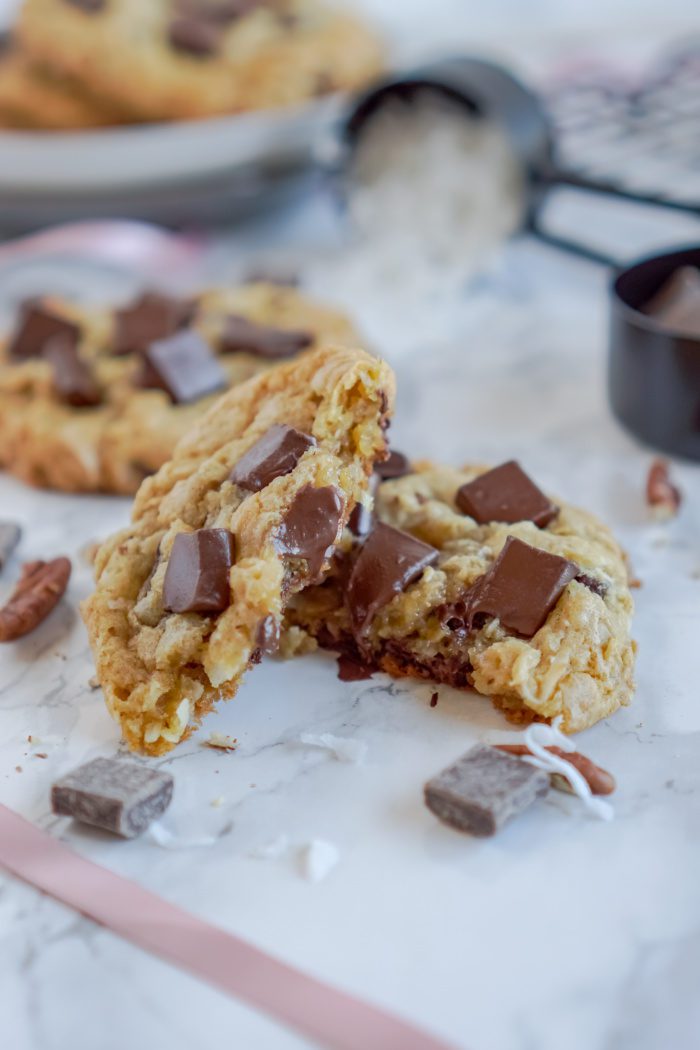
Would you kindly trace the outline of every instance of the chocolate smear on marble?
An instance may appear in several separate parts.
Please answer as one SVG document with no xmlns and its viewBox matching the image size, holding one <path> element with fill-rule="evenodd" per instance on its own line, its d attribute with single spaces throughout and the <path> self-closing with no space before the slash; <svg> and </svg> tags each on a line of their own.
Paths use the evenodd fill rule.
<svg viewBox="0 0 700 1050">
<path fill-rule="evenodd" d="M 158 292 L 147 291 L 127 307 L 115 311 L 114 318 L 115 327 L 111 352 L 117 356 L 144 351 L 151 343 L 171 335 L 190 324 L 196 312 L 196 303 L 191 300 L 185 300 L 173 297 Z"/>
<path fill-rule="evenodd" d="M 285 424 L 275 424 L 246 451 L 232 471 L 229 478 L 233 483 L 248 491 L 260 491 L 276 478 L 290 473 L 297 465 L 306 452 L 317 445 L 315 438 Z"/>
<path fill-rule="evenodd" d="M 498 618 L 503 627 L 525 637 L 531 637 L 540 629 L 569 582 L 579 574 L 579 567 L 573 562 L 529 545 L 510 535 L 495 562 L 483 576 L 479 577 L 464 597 L 463 627 L 469 631 L 479 626 L 482 620 L 493 617 Z"/>
<path fill-rule="evenodd" d="M 345 596 L 355 630 L 361 635 L 367 631 L 375 614 L 411 583 L 418 579 L 427 567 L 435 563 L 439 551 L 412 536 L 382 522 L 378 522 L 361 548 L 350 575 Z"/>
<path fill-rule="evenodd" d="M 319 579 L 325 561 L 331 557 L 340 532 L 344 506 L 339 491 L 333 487 L 315 488 L 308 484 L 299 491 L 279 527 L 275 541 L 276 550 L 281 554 L 306 560 L 311 580 Z"/>
<path fill-rule="evenodd" d="M 220 339 L 220 349 L 222 353 L 244 352 L 271 360 L 284 359 L 292 356 L 314 343 L 314 334 L 308 331 L 277 328 L 269 325 L 258 323 L 239 315 L 230 315 L 226 317 Z"/>
<path fill-rule="evenodd" d="M 91 367 L 79 356 L 75 342 L 71 338 L 64 335 L 55 335 L 48 342 L 44 348 L 42 355 L 51 366 L 53 377 L 53 388 L 60 401 L 73 407 L 95 407 L 102 403 L 102 392 Z"/>
<path fill-rule="evenodd" d="M 508 461 L 460 487 L 455 496 L 455 501 L 459 510 L 473 518 L 478 524 L 487 524 L 494 521 L 512 523 L 529 520 L 542 529 L 558 515 L 559 510 L 532 481 L 516 461 Z"/>
<path fill-rule="evenodd" d="M 8 345 L 8 356 L 15 360 L 24 360 L 41 356 L 43 352 L 51 340 L 60 336 L 65 343 L 77 347 L 81 334 L 79 325 L 55 313 L 37 301 L 29 301 L 22 305 L 19 321 Z"/>
<path fill-rule="evenodd" d="M 144 832 L 153 820 L 162 815 L 169 805 L 173 794 L 174 780 L 170 774 L 138 763 L 106 758 L 96 758 L 58 780 L 52 787 L 51 802 L 53 812 L 58 815 L 71 817 L 83 823 L 98 827 L 124 838 L 133 838 Z"/>
<path fill-rule="evenodd" d="M 493 836 L 510 819 L 523 811 L 548 792 L 550 783 L 548 774 L 517 758 L 487 745 L 477 745 L 425 785 L 424 794 L 426 805 L 442 822 L 455 829 L 479 837 Z"/>
<path fill-rule="evenodd" d="M 396 479 L 412 473 L 412 467 L 407 457 L 402 453 L 396 450 L 391 450 L 387 459 L 383 461 L 378 461 L 375 465 L 374 470 L 382 481 Z"/>
<path fill-rule="evenodd" d="M 173 404 L 187 404 L 224 389 L 228 386 L 227 376 L 216 357 L 202 337 L 193 330 L 186 330 L 151 344 L 143 353 L 143 365 L 138 385 L 146 389 L 162 389 L 170 398 Z"/>
<path fill-rule="evenodd" d="M 172 547 L 163 585 L 163 605 L 166 611 L 176 613 L 194 612 L 204 614 L 222 613 L 231 603 L 230 582 L 230 571 L 235 555 L 235 544 L 233 535 L 226 529 L 201 529 L 191 533 L 180 533 L 176 536 Z"/>
</svg>

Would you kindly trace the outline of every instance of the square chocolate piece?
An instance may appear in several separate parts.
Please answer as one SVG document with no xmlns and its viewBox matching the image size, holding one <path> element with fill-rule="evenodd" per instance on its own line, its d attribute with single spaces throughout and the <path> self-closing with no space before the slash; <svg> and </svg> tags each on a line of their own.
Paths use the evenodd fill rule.
<svg viewBox="0 0 700 1050">
<path fill-rule="evenodd" d="M 53 785 L 51 795 L 52 811 L 59 815 L 69 816 L 83 823 L 99 827 L 125 838 L 133 838 L 145 831 L 149 824 L 166 810 L 172 798 L 174 781 L 171 775 L 137 763 L 105 758 L 96 758 L 65 776 Z"/>
<path fill-rule="evenodd" d="M 458 509 L 473 518 L 478 524 L 487 524 L 495 521 L 509 523 L 531 521 L 542 529 L 558 515 L 558 509 L 531 480 L 516 461 L 511 460 L 481 475 L 458 490 L 455 499 Z"/>
<path fill-rule="evenodd" d="M 144 351 L 144 369 L 141 379 L 141 386 L 164 390 L 174 404 L 186 404 L 223 389 L 228 385 L 226 374 L 203 338 L 192 330 L 185 330 L 167 338 L 153 343 Z"/>
<path fill-rule="evenodd" d="M 19 322 L 8 346 L 8 354 L 11 359 L 20 360 L 41 356 L 48 343 L 58 335 L 66 345 L 77 346 L 81 334 L 79 326 L 46 308 L 39 302 L 29 301 L 23 306 Z"/>
<path fill-rule="evenodd" d="M 163 605 L 166 611 L 177 613 L 195 612 L 205 614 L 222 612 L 231 604 L 230 572 L 235 556 L 235 543 L 233 535 L 227 529 L 202 529 L 189 533 L 180 533 L 176 536 L 172 547 L 163 585 Z"/>
<path fill-rule="evenodd" d="M 523 811 L 548 792 L 550 785 L 549 774 L 518 758 L 486 745 L 476 745 L 458 760 L 426 783 L 424 791 L 426 805 L 442 822 L 455 829 L 479 837 L 492 836 L 512 817 Z"/>
</svg>

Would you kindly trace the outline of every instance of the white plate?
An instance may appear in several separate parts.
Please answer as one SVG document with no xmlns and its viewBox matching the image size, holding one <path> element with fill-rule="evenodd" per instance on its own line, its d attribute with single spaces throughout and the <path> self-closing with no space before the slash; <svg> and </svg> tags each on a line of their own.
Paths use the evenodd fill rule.
<svg viewBox="0 0 700 1050">
<path fill-rule="evenodd" d="M 314 144 L 340 114 L 344 96 L 337 94 L 296 107 L 198 120 L 68 132 L 0 131 L 0 193 L 75 194 L 85 191 L 92 193 L 133 192 L 159 185 L 210 179 L 220 173 L 253 166 L 280 170 L 303 166 L 311 161 Z"/>
</svg>

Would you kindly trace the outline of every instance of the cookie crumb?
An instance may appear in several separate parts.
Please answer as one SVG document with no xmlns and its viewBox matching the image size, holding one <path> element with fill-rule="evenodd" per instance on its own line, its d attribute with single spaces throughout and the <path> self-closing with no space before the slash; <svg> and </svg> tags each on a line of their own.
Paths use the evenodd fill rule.
<svg viewBox="0 0 700 1050">
<path fill-rule="evenodd" d="M 209 737 L 201 744 L 210 748 L 230 752 L 235 751 L 238 745 L 237 738 L 233 738 L 224 734 L 218 733 L 211 733 Z"/>
</svg>

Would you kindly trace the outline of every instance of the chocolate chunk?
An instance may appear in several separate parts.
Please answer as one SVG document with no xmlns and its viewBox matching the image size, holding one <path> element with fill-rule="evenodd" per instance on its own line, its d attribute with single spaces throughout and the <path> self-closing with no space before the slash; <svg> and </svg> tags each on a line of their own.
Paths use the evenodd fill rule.
<svg viewBox="0 0 700 1050">
<path fill-rule="evenodd" d="M 275 652 L 279 649 L 280 639 L 280 625 L 273 615 L 268 615 L 259 623 L 256 635 L 256 644 L 261 653 L 270 654 Z"/>
<path fill-rule="evenodd" d="M 374 519 L 374 511 L 359 501 L 355 506 L 348 521 L 348 526 L 351 531 L 358 539 L 362 539 L 368 535 L 372 530 Z M 373 502 L 374 500 L 379 482 L 379 477 L 375 474 L 369 479 L 368 492 Z"/>
<path fill-rule="evenodd" d="M 332 555 L 334 546 L 338 539 L 343 511 L 343 500 L 335 487 L 316 488 L 307 484 L 297 494 L 278 531 L 275 542 L 277 552 L 293 557 L 299 557 L 307 560 L 309 573 L 314 580 L 320 575 L 324 562 Z"/>
<path fill-rule="evenodd" d="M 526 637 L 531 637 L 538 631 L 555 605 L 566 586 L 579 572 L 579 567 L 571 561 L 531 546 L 514 537 L 509 536 L 500 554 L 488 571 L 477 580 L 465 597 L 466 612 L 465 625 L 469 631 L 481 617 L 497 617 L 504 627 Z"/>
<path fill-rule="evenodd" d="M 178 14 L 184 17 L 196 18 L 224 25 L 246 15 L 257 7 L 262 6 L 265 0 L 209 0 L 178 0 L 175 6 Z"/>
<path fill-rule="evenodd" d="M 580 583 L 599 596 L 604 599 L 607 593 L 608 589 L 607 585 L 601 580 L 584 572 L 580 572 L 575 577 L 576 581 Z"/>
<path fill-rule="evenodd" d="M 411 465 L 407 457 L 402 453 L 393 449 L 385 461 L 376 463 L 374 468 L 381 480 L 387 480 L 399 478 L 412 473 Z"/>
<path fill-rule="evenodd" d="M 76 347 L 81 335 L 80 326 L 53 312 L 38 302 L 29 301 L 23 305 L 18 325 L 10 340 L 8 347 L 8 357 L 19 360 L 40 356 L 51 339 L 59 335 L 68 343 Z"/>
<path fill-rule="evenodd" d="M 115 312 L 115 329 L 112 348 L 112 354 L 122 355 L 144 351 L 151 343 L 171 335 L 189 324 L 192 320 L 196 311 L 196 304 L 190 300 L 181 300 L 156 292 L 145 292 L 129 306 Z"/>
<path fill-rule="evenodd" d="M 220 44 L 222 33 L 222 27 L 215 21 L 205 17 L 191 15 L 187 16 L 175 17 L 170 23 L 168 30 L 168 40 L 173 48 L 194 57 L 208 57 L 216 53 Z"/>
<path fill-rule="evenodd" d="M 220 613 L 229 607 L 231 599 L 230 586 L 230 571 L 235 555 L 234 536 L 225 529 L 199 529 L 191 533 L 180 533 L 176 536 L 172 547 L 163 585 L 163 605 L 167 612 L 182 613 L 188 612 L 207 613 Z"/>
<path fill-rule="evenodd" d="M 19 543 L 22 535 L 22 531 L 19 525 L 12 522 L 4 521 L 0 521 L 0 571 L 3 569 L 12 554 Z"/>
<path fill-rule="evenodd" d="M 74 341 L 64 335 L 55 335 L 47 342 L 42 355 L 52 367 L 54 390 L 61 401 L 74 407 L 95 407 L 102 402 L 102 393 L 89 365 L 79 357 Z"/>
<path fill-rule="evenodd" d="M 441 821 L 451 827 L 478 837 L 492 836 L 512 817 L 523 811 L 548 792 L 550 784 L 548 774 L 524 761 L 487 745 L 476 745 L 457 761 L 427 783 L 424 790 L 426 805 Z"/>
<path fill-rule="evenodd" d="M 65 0 L 69 5 L 89 14 L 95 14 L 100 12 L 106 8 L 108 0 Z"/>
<path fill-rule="evenodd" d="M 365 633 L 377 611 L 419 577 L 428 566 L 434 564 L 438 557 L 438 550 L 409 535 L 382 522 L 378 522 L 362 547 L 352 570 L 346 591 L 346 598 L 355 629 L 360 634 Z"/>
<path fill-rule="evenodd" d="M 479 525 L 495 521 L 513 523 L 527 520 L 543 528 L 557 516 L 559 510 L 530 479 L 515 461 L 509 461 L 462 486 L 456 493 L 455 501 L 459 510 L 473 518 Z"/>
<path fill-rule="evenodd" d="M 370 664 L 352 656 L 346 654 L 342 654 L 337 657 L 338 677 L 341 681 L 348 682 L 364 680 L 370 679 L 377 670 Z"/>
<path fill-rule="evenodd" d="M 254 322 L 245 317 L 237 315 L 229 315 L 225 320 L 223 331 L 220 338 L 220 350 L 224 353 L 245 352 L 271 360 L 286 358 L 296 354 L 313 343 L 314 337 L 311 332 L 300 330 L 282 329 Z"/>
<path fill-rule="evenodd" d="M 143 388 L 163 389 L 174 404 L 190 403 L 227 387 L 228 383 L 226 374 L 203 338 L 193 330 L 186 330 L 151 344 L 143 353 L 143 370 L 138 382 Z"/>
<path fill-rule="evenodd" d="M 664 327 L 676 332 L 696 338 L 700 338 L 700 268 L 693 266 L 684 266 L 675 270 L 650 300 L 643 306 L 642 311 Z"/>
<path fill-rule="evenodd" d="M 149 824 L 166 810 L 172 798 L 174 781 L 170 774 L 136 763 L 104 758 L 96 758 L 62 778 L 53 785 L 51 793 L 52 810 L 55 814 L 72 817 L 80 822 L 99 827 L 125 838 L 133 838 L 145 831 Z"/>
<path fill-rule="evenodd" d="M 285 475 L 292 471 L 306 452 L 317 445 L 315 438 L 285 424 L 274 424 L 258 441 L 253 444 L 241 458 L 229 476 L 233 483 L 248 491 L 258 491 L 264 488 L 277 477 Z"/>
<path fill-rule="evenodd" d="M 290 270 L 280 270 L 264 268 L 251 270 L 245 277 L 246 283 L 265 283 L 285 287 L 295 288 L 300 285 L 301 279 L 298 273 Z"/>
</svg>

